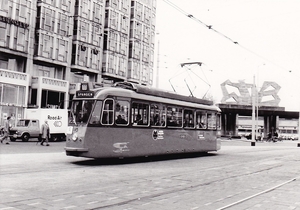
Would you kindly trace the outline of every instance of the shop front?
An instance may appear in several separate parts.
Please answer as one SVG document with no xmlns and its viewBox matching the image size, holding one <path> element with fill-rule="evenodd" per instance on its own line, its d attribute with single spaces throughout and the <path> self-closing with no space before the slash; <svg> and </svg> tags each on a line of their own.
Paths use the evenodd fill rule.
<svg viewBox="0 0 300 210">
<path fill-rule="evenodd" d="M 0 111 L 1 115 L 0 124 L 3 125 L 7 117 L 11 117 L 10 123 L 14 126 L 18 119 L 24 117 L 24 113 L 27 106 L 30 77 L 29 74 L 4 69 L 0 69 Z"/>
</svg>

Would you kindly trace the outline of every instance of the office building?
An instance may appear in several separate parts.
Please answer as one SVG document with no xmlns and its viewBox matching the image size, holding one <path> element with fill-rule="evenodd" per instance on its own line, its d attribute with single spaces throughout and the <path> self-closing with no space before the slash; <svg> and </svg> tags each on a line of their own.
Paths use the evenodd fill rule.
<svg viewBox="0 0 300 210">
<path fill-rule="evenodd" d="M 30 107 L 49 108 L 66 108 L 69 100 L 75 92 L 79 83 L 85 81 L 102 83 L 108 85 L 118 81 L 128 81 L 152 86 L 153 80 L 155 25 L 156 0 L 37 0 L 33 1 L 27 0 L 9 0 L 0 2 L 0 110 L 1 116 L 0 125 L 8 115 L 16 120 L 24 116 L 25 109 Z"/>
</svg>

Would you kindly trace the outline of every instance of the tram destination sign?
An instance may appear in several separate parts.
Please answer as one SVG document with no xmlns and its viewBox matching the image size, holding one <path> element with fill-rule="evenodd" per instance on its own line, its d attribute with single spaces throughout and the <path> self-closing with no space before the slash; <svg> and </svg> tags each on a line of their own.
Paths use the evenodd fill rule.
<svg viewBox="0 0 300 210">
<path fill-rule="evenodd" d="M 93 98 L 94 96 L 94 92 L 92 91 L 76 91 L 76 97 L 79 98 Z"/>
</svg>

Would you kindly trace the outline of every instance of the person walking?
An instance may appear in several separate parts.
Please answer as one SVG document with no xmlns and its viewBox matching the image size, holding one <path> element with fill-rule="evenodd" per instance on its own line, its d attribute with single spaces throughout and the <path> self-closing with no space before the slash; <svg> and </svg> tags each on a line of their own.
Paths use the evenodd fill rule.
<svg viewBox="0 0 300 210">
<path fill-rule="evenodd" d="M 4 123 L 3 131 L 3 133 L 4 131 L 3 136 L 1 140 L 1 143 L 10 144 L 9 142 L 10 140 L 9 134 L 10 126 L 10 117 L 7 117 L 7 118 Z"/>
<path fill-rule="evenodd" d="M 42 126 L 42 134 L 41 138 L 42 138 L 41 144 L 43 147 L 44 142 L 46 142 L 46 146 L 49 146 L 48 140 L 49 140 L 50 133 L 50 129 L 48 123 L 48 122 L 46 119 L 44 123 Z"/>
</svg>

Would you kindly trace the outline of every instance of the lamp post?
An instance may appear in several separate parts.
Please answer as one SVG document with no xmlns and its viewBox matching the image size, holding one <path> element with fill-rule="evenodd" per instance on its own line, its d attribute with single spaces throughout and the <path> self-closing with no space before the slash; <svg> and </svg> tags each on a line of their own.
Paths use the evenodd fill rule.
<svg viewBox="0 0 300 210">
<path fill-rule="evenodd" d="M 255 97 L 256 99 L 255 92 L 255 74 L 253 77 L 252 93 L 252 127 L 251 142 L 251 146 L 255 146 Z"/>
<path fill-rule="evenodd" d="M 265 63 L 261 63 L 263 64 L 257 66 L 257 78 L 256 85 L 257 83 L 256 92 L 256 128 L 255 126 L 256 131 L 255 133 L 256 135 L 256 139 L 258 136 L 258 116 L 259 100 L 259 91 L 258 93 L 259 89 L 259 69 L 260 67 L 265 65 Z"/>
<path fill-rule="evenodd" d="M 298 122 L 298 142 L 300 140 L 300 101 L 299 103 L 299 109 Z M 298 143 L 297 146 L 298 147 L 300 147 L 300 143 Z M 289 73 L 292 73 L 292 70 L 289 70 Z"/>
</svg>

